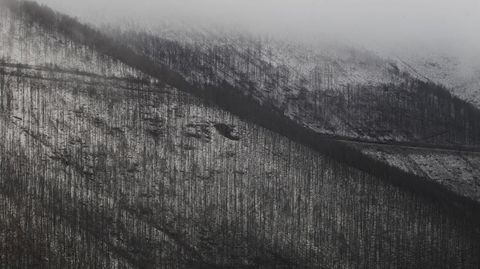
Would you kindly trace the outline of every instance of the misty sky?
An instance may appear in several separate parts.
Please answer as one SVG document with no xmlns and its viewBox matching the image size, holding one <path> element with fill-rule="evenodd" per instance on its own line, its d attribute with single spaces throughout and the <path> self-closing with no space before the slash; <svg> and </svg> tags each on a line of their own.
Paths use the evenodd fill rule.
<svg viewBox="0 0 480 269">
<path fill-rule="evenodd" d="M 398 44 L 416 44 L 428 47 L 429 46 L 452 48 L 459 51 L 480 52 L 480 0 L 131 0 L 38 0 L 38 2 L 47 4 L 56 9 L 78 17 L 85 21 L 96 23 L 105 23 L 134 22 L 140 25 L 149 25 L 153 27 L 169 22 L 175 24 L 231 27 L 256 33 L 295 38 L 317 38 L 349 40 L 357 42 L 387 46 L 394 46 Z"/>
</svg>

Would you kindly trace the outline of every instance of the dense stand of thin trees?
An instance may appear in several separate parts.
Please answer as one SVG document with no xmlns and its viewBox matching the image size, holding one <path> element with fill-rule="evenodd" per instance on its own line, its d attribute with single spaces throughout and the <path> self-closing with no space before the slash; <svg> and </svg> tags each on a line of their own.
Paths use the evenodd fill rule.
<svg viewBox="0 0 480 269">
<path fill-rule="evenodd" d="M 0 73 L 0 268 L 131 268 L 254 267 L 397 268 L 476 268 L 480 263 L 480 233 L 477 207 L 432 184 L 374 161 L 347 147 L 318 140 L 315 134 L 280 116 L 275 107 L 258 107 L 250 98 L 226 83 L 205 93 L 204 97 L 252 119 L 256 117 L 268 127 L 305 144 L 298 143 L 246 121 L 171 87 L 139 79 L 118 79 L 56 69 L 35 69 L 4 64 Z M 35 17 L 47 16 L 41 24 L 58 23 L 58 15 L 28 3 L 26 12 Z M 108 59 L 95 63 L 100 70 L 117 70 L 117 64 Z M 133 62 L 155 73 L 161 70 L 132 56 Z M 71 54 L 82 58 L 92 54 L 97 45 Z M 178 76 L 166 74 L 166 81 L 175 82 Z M 304 145 L 327 153 L 329 157 Z M 53 36 L 58 28 L 50 28 Z M 181 81 L 174 85 L 189 85 Z M 71 27 L 81 27 L 72 22 Z"/>
<path fill-rule="evenodd" d="M 30 268 L 34 266 L 57 268 L 125 268 L 257 266 L 261 267 L 406 268 L 474 268 L 478 265 L 479 239 L 478 223 L 471 216 L 456 214 L 454 207 L 409 191 L 335 161 L 267 130 L 244 122 L 224 111 L 206 106 L 198 100 L 171 88 L 161 88 L 137 82 L 84 78 L 88 84 L 73 80 L 64 74 L 43 72 L 34 77 L 13 75 L 4 69 L 0 78 L 2 102 L 1 133 L 1 165 L 0 268 Z M 217 131 L 216 124 L 232 125 L 239 131 L 239 139 L 230 139 Z"/>
<path fill-rule="evenodd" d="M 395 67 L 388 67 L 393 83 L 379 85 L 341 84 L 335 81 L 335 72 L 342 72 L 333 68 L 331 64 L 317 65 L 308 75 L 300 74 L 294 69 L 283 65 L 273 66 L 274 56 L 269 56 L 268 49 L 264 49 L 260 41 L 253 41 L 237 44 L 235 37 L 223 44 L 211 44 L 207 41 L 196 43 L 184 43 L 163 39 L 147 33 L 137 32 L 120 33 L 112 31 L 119 41 L 128 44 L 139 53 L 145 55 L 160 65 L 166 65 L 182 74 L 194 84 L 206 87 L 219 87 L 226 83 L 261 103 L 267 102 L 284 114 L 303 124 L 307 124 L 320 132 L 337 135 L 372 140 L 387 140 L 406 141 L 442 145 L 480 145 L 480 111 L 469 104 L 451 95 L 446 89 L 432 83 L 420 81 L 411 77 L 406 73 L 402 73 Z"/>
<path fill-rule="evenodd" d="M 144 33 L 127 33 L 123 35 L 115 35 L 119 40 L 114 42 L 99 32 L 77 22 L 72 18 L 56 13 L 49 9 L 30 2 L 17 3 L 13 1 L 12 5 L 20 16 L 39 24 L 50 31 L 63 33 L 74 41 L 118 59 L 177 88 L 207 97 L 216 96 L 217 104 L 239 114 L 245 104 L 229 103 L 227 97 L 223 101 L 222 96 L 231 95 L 230 89 L 237 95 L 249 98 L 249 106 L 269 105 L 281 115 L 321 133 L 373 140 L 391 140 L 444 145 L 478 145 L 480 134 L 480 112 L 475 108 L 451 95 L 442 87 L 414 79 L 392 67 L 389 72 L 396 83 L 375 86 L 349 85 L 339 85 L 335 82 L 334 69 L 328 65 L 314 68 L 308 78 L 285 66 L 274 66 L 264 59 L 269 50 L 263 50 L 261 43 L 249 42 L 238 44 L 217 45 L 211 46 L 201 43 L 197 45 L 184 44 L 166 40 Z M 246 46 L 246 49 L 239 50 L 239 46 Z"/>
</svg>

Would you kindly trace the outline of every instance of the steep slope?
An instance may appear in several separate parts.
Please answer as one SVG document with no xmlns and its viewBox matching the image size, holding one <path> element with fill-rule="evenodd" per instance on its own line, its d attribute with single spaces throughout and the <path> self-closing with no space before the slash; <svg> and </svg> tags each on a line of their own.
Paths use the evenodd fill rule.
<svg viewBox="0 0 480 269">
<path fill-rule="evenodd" d="M 393 61 L 385 60 L 367 51 L 344 47 L 309 47 L 241 37 L 228 37 L 218 40 L 207 37 L 200 38 L 196 41 L 183 41 L 169 40 L 149 34 L 133 32 L 120 33 L 111 31 L 122 42 L 127 43 L 138 52 L 150 58 L 159 65 L 165 65 L 182 74 L 187 81 L 205 88 L 231 86 L 262 105 L 270 105 L 289 118 L 319 133 L 353 139 L 361 139 L 367 141 L 392 141 L 438 145 L 474 145 L 478 147 L 480 134 L 480 112 L 467 103 L 450 95 L 448 91 L 440 86 L 420 80 L 404 71 Z"/>
<path fill-rule="evenodd" d="M 232 38 L 199 35 L 179 41 L 166 39 L 145 33 L 114 31 L 110 29 L 110 35 L 115 36 L 119 42 L 127 43 L 139 53 L 148 57 L 158 66 L 166 66 L 176 71 L 195 86 L 192 90 L 200 93 L 205 92 L 208 97 L 216 99 L 218 104 L 285 135 L 310 144 L 321 144 L 321 148 L 329 147 L 333 140 L 350 145 L 361 152 L 370 153 L 357 158 L 370 157 L 385 164 L 438 183 L 460 195 L 479 201 L 479 173 L 474 167 L 480 165 L 477 160 L 457 162 L 455 166 L 462 170 L 472 170 L 473 177 L 468 181 L 456 173 L 447 173 L 441 177 L 433 176 L 428 170 L 450 170 L 449 163 L 438 162 L 429 152 L 441 150 L 452 159 L 462 159 L 461 154 L 472 155 L 479 151 L 480 111 L 470 104 L 450 94 L 446 88 L 417 78 L 396 61 L 385 60 L 367 51 L 341 47 L 312 48 L 259 40 L 246 37 Z M 414 166 L 404 165 L 394 159 L 402 159 L 403 153 L 401 147 L 391 161 L 382 156 L 382 144 L 391 153 L 396 150 L 388 145 L 416 148 L 430 159 Z M 329 153 L 343 160 L 348 154 L 337 156 L 345 147 L 341 150 L 333 148 Z M 353 154 L 350 163 L 361 169 L 367 169 L 352 158 Z M 375 144 L 378 152 L 372 154 L 370 144 Z M 254 109 L 255 103 L 264 109 Z M 307 139 L 301 133 L 310 132 Z M 275 122 L 271 118 L 281 118 Z M 360 145 L 368 146 L 365 150 Z"/>
<path fill-rule="evenodd" d="M 438 268 L 454 266 L 473 268 L 478 265 L 479 237 L 478 227 L 472 216 L 454 213 L 456 209 L 445 203 L 429 199 L 334 161 L 266 130 L 241 121 L 229 113 L 205 106 L 197 100 L 170 88 L 159 88 L 153 85 L 77 77 L 43 74 L 30 78 L 16 74 L 3 74 L 3 81 L 10 85 L 12 109 L 2 112 L 2 204 L 2 266 L 9 268 L 27 268 L 34 266 L 53 268 L 123 268 L 259 266 L 264 267 L 357 267 Z M 215 124 L 233 125 L 240 134 L 240 140 L 231 140 L 216 132 Z"/>
<path fill-rule="evenodd" d="M 478 209 L 461 200 L 425 193 L 393 184 L 391 174 L 369 174 L 236 116 L 160 80 L 152 78 L 89 46 L 76 41 L 54 28 L 45 28 L 22 13 L 36 5 L 16 6 L 15 13 L 1 5 L 3 40 L 17 42 L 9 49 L 2 49 L 3 62 L 0 73 L 0 268 L 216 268 L 235 267 L 278 268 L 389 268 L 475 268 L 479 266 L 480 238 Z M 29 48 L 35 44 L 51 54 L 63 51 L 59 56 L 29 59 L 37 54 Z M 51 48 L 51 37 L 68 45 L 59 50 Z M 421 185 L 417 178 L 402 174 L 402 179 Z M 3 28 L 16 24 L 15 31 L 7 32 Z M 16 33 L 32 33 L 19 39 Z M 92 61 L 91 54 L 102 61 Z"/>
<path fill-rule="evenodd" d="M 1 12 L 0 51 L 3 65 L 7 64 L 11 65 L 18 64 L 33 67 L 54 69 L 57 67 L 70 72 L 95 74 L 96 75 L 110 77 L 136 77 L 139 75 L 131 68 L 110 57 L 110 58 L 98 53 L 84 45 L 78 44 L 67 38 L 42 27 L 24 15 L 10 12 L 7 8 L 2 8 Z M 3 5 L 12 1 L 3 1 Z"/>
<path fill-rule="evenodd" d="M 404 49 L 397 53 L 398 64 L 415 76 L 420 80 L 429 81 L 443 85 L 454 95 L 473 104 L 478 108 L 480 107 L 480 60 L 478 55 L 468 57 L 456 55 L 450 52 L 433 52 L 425 49 L 415 51 L 415 53 L 410 49 Z"/>
</svg>

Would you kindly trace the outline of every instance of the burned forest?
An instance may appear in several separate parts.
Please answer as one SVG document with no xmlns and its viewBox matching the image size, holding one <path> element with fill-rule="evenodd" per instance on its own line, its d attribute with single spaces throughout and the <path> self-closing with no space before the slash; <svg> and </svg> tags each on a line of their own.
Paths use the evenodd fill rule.
<svg viewBox="0 0 480 269">
<path fill-rule="evenodd" d="M 0 0 L 0 268 L 356 268 L 480 268 L 480 107 L 448 84 L 421 76 L 405 61 L 393 60 L 367 50 L 349 46 L 319 49 L 258 37 L 231 34 L 227 36 L 203 32 L 184 38 L 179 34 L 174 38 L 150 30 L 98 27 L 38 3 L 20 0 Z"/>
</svg>

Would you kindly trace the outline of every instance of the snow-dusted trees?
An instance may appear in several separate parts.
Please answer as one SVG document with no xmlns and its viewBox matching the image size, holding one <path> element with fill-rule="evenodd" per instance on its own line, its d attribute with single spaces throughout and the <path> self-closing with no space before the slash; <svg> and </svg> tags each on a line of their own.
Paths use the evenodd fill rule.
<svg viewBox="0 0 480 269">
<path fill-rule="evenodd" d="M 62 64 L 32 68 L 31 64 L 8 64 L 8 59 L 25 59 L 7 53 L 0 74 L 0 268 L 122 268 L 261 267 L 392 268 L 476 268 L 479 264 L 478 204 L 454 194 L 438 185 L 366 156 L 356 149 L 324 139 L 312 130 L 283 115 L 276 102 L 262 102 L 263 93 L 255 91 L 256 84 L 243 79 L 234 84 L 224 83 L 215 70 L 226 64 L 242 67 L 241 76 L 283 78 L 277 85 L 288 84 L 290 70 L 283 67 L 267 68 L 257 65 L 258 53 L 250 50 L 248 57 L 233 57 L 233 50 L 214 48 L 206 56 L 173 43 L 155 52 L 175 56 L 164 66 L 140 53 L 111 43 L 99 33 L 28 2 L 31 9 L 22 9 L 15 14 L 56 17 L 41 19 L 42 29 L 49 29 L 39 34 L 49 48 L 55 38 L 68 42 L 68 46 L 57 44 L 65 53 Z M 359 112 L 372 110 L 379 102 L 365 102 L 378 96 L 395 100 L 396 109 L 406 109 L 406 97 L 375 92 L 365 97 L 357 89 L 347 88 L 343 97 L 331 91 L 316 94 L 312 105 L 308 91 L 290 89 L 292 106 L 305 117 L 326 107 L 341 110 L 351 106 Z M 66 63 L 96 54 L 105 56 L 104 61 L 91 61 L 92 70 L 116 70 L 123 68 L 118 58 L 159 79 L 161 83 L 150 77 L 130 78 L 128 71 L 121 76 L 109 76 L 107 72 L 73 72 Z M 197 72 L 180 59 L 189 59 L 208 70 L 196 77 L 204 82 L 201 87 L 169 69 L 175 66 L 184 71 Z M 442 102 L 448 98 L 426 95 L 417 106 L 443 110 Z M 20 43 L 19 55 L 28 55 L 28 40 Z M 465 113 L 453 106 L 447 116 L 456 117 Z M 224 109 L 236 112 L 247 120 L 243 120 Z M 180 90 L 199 94 L 202 100 Z M 238 91 L 241 84 L 248 91 Z"/>
<path fill-rule="evenodd" d="M 426 182 L 370 163 L 363 157 L 355 160 L 365 168 L 378 171 L 376 176 L 351 167 L 256 125 L 241 120 L 226 111 L 207 105 L 203 101 L 172 88 L 136 82 L 43 71 L 34 76 L 30 71 L 21 69 L 13 74 L 5 70 L 1 77 L 2 97 L 9 91 L 11 106 L 2 110 L 0 138 L 0 204 L 0 267 L 101 268 L 137 267 L 143 268 L 204 266 L 324 267 L 395 267 L 399 268 L 426 267 L 449 267 L 474 268 L 478 263 L 479 242 L 477 209 Z M 342 151 L 351 159 L 354 152 Z"/>
<path fill-rule="evenodd" d="M 478 146 L 480 142 L 480 113 L 477 108 L 453 96 L 444 88 L 429 82 L 423 82 L 399 71 L 393 67 L 385 67 L 384 71 L 391 78 L 391 82 L 365 84 L 353 82 L 340 84 L 337 80 L 341 69 L 327 63 L 314 66 L 306 75 L 298 73 L 297 69 L 283 65 L 274 66 L 275 57 L 253 41 L 239 41 L 235 38 L 182 43 L 161 38 L 147 33 L 135 32 L 120 33 L 112 33 L 120 43 L 129 44 L 132 49 L 152 60 L 156 66 L 165 66 L 179 73 L 192 86 L 188 88 L 197 94 L 215 95 L 219 96 L 218 103 L 228 108 L 239 106 L 247 106 L 272 107 L 280 116 L 293 120 L 300 125 L 304 125 L 319 133 L 369 141 L 392 141 L 412 143 L 419 145 L 436 145 L 453 147 L 462 145 Z M 246 103 L 238 101 L 227 102 L 231 95 L 248 97 Z"/>
</svg>

